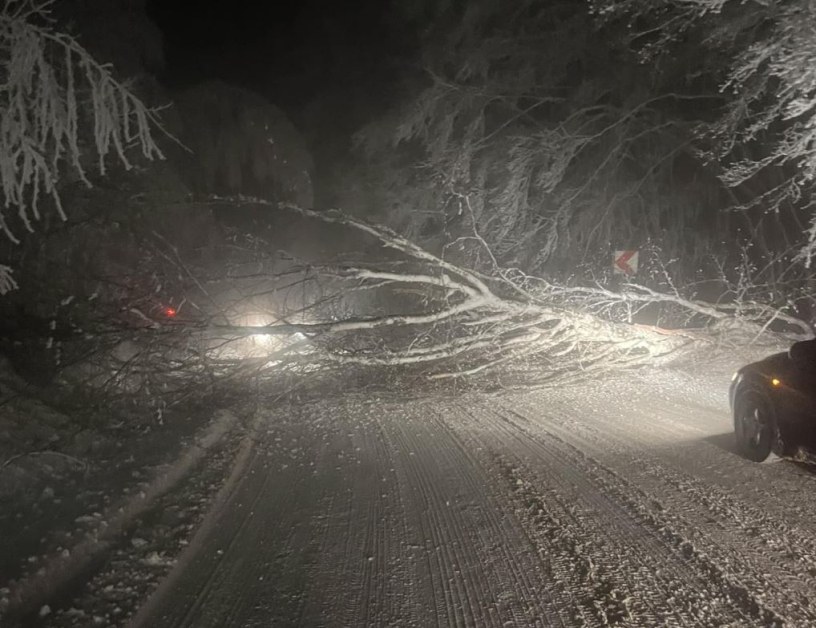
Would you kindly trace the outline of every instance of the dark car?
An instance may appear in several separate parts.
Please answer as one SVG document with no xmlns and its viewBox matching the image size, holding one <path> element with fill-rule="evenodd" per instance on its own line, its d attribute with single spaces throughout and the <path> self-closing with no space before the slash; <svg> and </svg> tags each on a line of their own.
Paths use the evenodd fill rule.
<svg viewBox="0 0 816 628">
<path fill-rule="evenodd" d="M 800 453 L 811 460 L 816 454 L 816 339 L 794 343 L 788 352 L 775 354 L 762 360 L 743 367 L 734 375 L 730 389 L 730 401 L 733 414 L 737 447 L 742 455 L 753 461 L 763 462 L 772 452 L 780 456 L 792 456 Z"/>
</svg>

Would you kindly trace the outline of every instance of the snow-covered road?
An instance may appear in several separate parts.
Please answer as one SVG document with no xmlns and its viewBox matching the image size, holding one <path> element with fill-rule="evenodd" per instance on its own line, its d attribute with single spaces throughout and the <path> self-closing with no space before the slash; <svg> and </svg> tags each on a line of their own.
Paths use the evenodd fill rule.
<svg viewBox="0 0 816 628">
<path fill-rule="evenodd" d="M 270 408 L 241 480 L 204 526 L 169 578 L 141 611 L 136 625 L 160 626 L 678 626 L 815 625 L 816 616 L 816 473 L 786 460 L 757 466 L 734 454 L 725 391 L 726 381 L 705 381 L 690 375 L 658 373 L 583 387 L 493 396 L 475 395 L 394 402 L 356 397 L 303 405 L 283 413 Z"/>
</svg>

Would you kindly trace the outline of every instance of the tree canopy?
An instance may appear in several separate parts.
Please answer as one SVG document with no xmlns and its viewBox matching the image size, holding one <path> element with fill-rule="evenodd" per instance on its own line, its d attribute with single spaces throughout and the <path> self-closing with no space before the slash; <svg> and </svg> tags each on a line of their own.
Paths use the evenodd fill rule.
<svg viewBox="0 0 816 628">
<path fill-rule="evenodd" d="M 719 177 L 731 189 L 736 190 L 744 206 L 759 205 L 766 211 L 790 213 L 791 209 L 812 210 L 812 189 L 816 168 L 816 45 L 813 26 L 816 21 L 816 5 L 806 0 L 770 0 L 743 2 L 723 0 L 699 0 L 676 3 L 629 1 L 604 1 L 597 10 L 606 20 L 624 20 L 628 25 L 628 43 L 647 59 L 661 63 L 689 46 L 689 41 L 699 42 L 701 53 L 715 62 L 709 66 L 698 60 L 696 68 L 713 70 L 725 104 L 705 130 L 709 159 L 720 167 Z M 809 266 L 816 242 L 816 224 L 813 216 L 801 259 Z"/>
<path fill-rule="evenodd" d="M 813 108 L 816 50 L 812 33 L 814 6 L 809 2 L 739 2 L 735 0 L 550 2 L 526 0 L 508 5 L 497 0 L 482 0 L 466 3 L 397 3 L 396 10 L 411 17 L 417 34 L 420 74 L 410 76 L 405 98 L 391 113 L 364 129 L 359 136 L 375 170 L 391 164 L 378 178 L 385 186 L 389 221 L 411 233 L 447 233 L 443 240 L 487 244 L 500 263 L 559 276 L 602 277 L 614 249 L 637 248 L 649 254 L 647 268 L 655 281 L 699 285 L 717 276 L 722 282 L 706 296 L 717 297 L 741 281 L 771 291 L 777 300 L 807 285 L 816 227 L 810 220 L 814 161 Z M 423 211 L 415 211 L 417 182 L 424 182 Z"/>
</svg>

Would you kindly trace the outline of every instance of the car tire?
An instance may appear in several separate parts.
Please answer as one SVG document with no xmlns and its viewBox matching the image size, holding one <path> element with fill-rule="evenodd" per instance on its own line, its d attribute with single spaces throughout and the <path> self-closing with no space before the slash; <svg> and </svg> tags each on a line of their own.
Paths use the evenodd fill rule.
<svg viewBox="0 0 816 628">
<path fill-rule="evenodd" d="M 734 407 L 734 424 L 737 449 L 742 456 L 754 462 L 764 462 L 776 447 L 778 439 L 778 433 L 774 409 L 769 399 L 760 391 L 753 389 L 738 391 Z"/>
</svg>

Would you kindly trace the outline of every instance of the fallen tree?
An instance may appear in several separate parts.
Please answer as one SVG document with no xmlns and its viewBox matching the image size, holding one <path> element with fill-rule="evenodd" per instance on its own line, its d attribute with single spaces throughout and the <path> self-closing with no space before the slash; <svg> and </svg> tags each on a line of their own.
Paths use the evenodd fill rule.
<svg viewBox="0 0 816 628">
<path fill-rule="evenodd" d="M 784 311 L 758 302 L 738 301 L 716 304 L 686 298 L 678 292 L 662 292 L 629 282 L 616 291 L 602 286 L 566 286 L 497 266 L 489 272 L 476 271 L 437 256 L 395 232 L 336 211 L 319 211 L 252 198 L 211 198 L 202 202 L 286 211 L 310 221 L 351 231 L 375 244 L 381 255 L 306 263 L 290 255 L 281 268 L 279 250 L 253 236 L 251 244 L 234 242 L 244 256 L 219 270 L 188 267 L 168 249 L 167 257 L 186 280 L 184 302 L 171 314 L 126 308 L 133 316 L 95 332 L 111 359 L 92 372 L 92 388 L 149 397 L 160 415 L 163 407 L 205 392 L 223 393 L 274 382 L 293 389 L 315 379 L 338 388 L 400 379 L 413 384 L 452 381 L 484 382 L 483 376 L 499 376 L 518 385 L 542 385 L 579 380 L 617 369 L 663 364 L 705 346 L 779 342 L 779 333 L 791 338 L 810 336 L 810 326 Z M 644 308 L 659 308 L 663 319 L 675 321 L 673 327 L 660 326 L 660 316 L 637 317 Z M 476 235 L 469 242 L 474 246 L 486 246 Z"/>
</svg>

